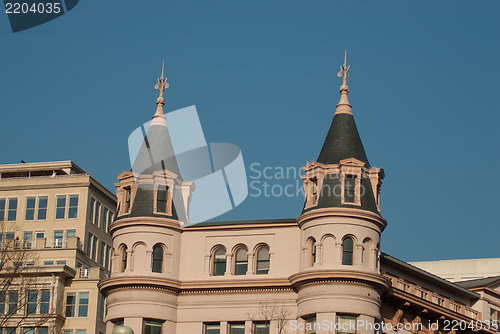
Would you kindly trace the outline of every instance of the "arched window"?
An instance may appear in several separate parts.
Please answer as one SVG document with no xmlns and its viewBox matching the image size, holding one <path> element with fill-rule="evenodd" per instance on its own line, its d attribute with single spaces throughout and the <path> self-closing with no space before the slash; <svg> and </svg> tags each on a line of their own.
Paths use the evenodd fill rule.
<svg viewBox="0 0 500 334">
<path fill-rule="evenodd" d="M 127 246 L 123 246 L 122 249 L 121 256 L 121 260 L 122 264 L 121 267 L 121 271 L 124 272 L 127 266 Z"/>
<path fill-rule="evenodd" d="M 153 248 L 152 257 L 152 272 L 159 273 L 161 273 L 163 268 L 163 249 L 162 247 L 158 245 Z"/>
<path fill-rule="evenodd" d="M 237 275 L 245 275 L 248 269 L 248 260 L 247 249 L 243 247 L 239 248 L 238 248 L 235 254 L 235 265 L 234 274 Z"/>
<path fill-rule="evenodd" d="M 263 246 L 258 249 L 256 259 L 256 274 L 268 274 L 270 267 L 270 259 L 269 248 L 265 246 Z"/>
<path fill-rule="evenodd" d="M 226 250 L 223 248 L 219 248 L 214 252 L 213 259 L 213 270 L 212 272 L 213 276 L 221 276 L 225 275 L 226 269 Z"/>
<path fill-rule="evenodd" d="M 353 256 L 354 242 L 352 238 L 351 237 L 347 237 L 343 240 L 342 247 L 342 264 L 345 265 L 353 265 Z"/>
<path fill-rule="evenodd" d="M 308 242 L 309 260 L 309 266 L 312 267 L 316 261 L 316 240 L 312 237 L 308 239 Z"/>
</svg>

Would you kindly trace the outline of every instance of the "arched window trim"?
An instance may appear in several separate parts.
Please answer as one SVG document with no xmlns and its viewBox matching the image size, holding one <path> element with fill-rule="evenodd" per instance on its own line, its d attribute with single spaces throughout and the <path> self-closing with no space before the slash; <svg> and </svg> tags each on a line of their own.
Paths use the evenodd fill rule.
<svg viewBox="0 0 500 334">
<path fill-rule="evenodd" d="M 271 257 L 270 247 L 266 244 L 261 244 L 256 247 L 254 252 L 255 256 L 255 274 L 257 275 L 261 275 L 268 274 L 270 270 L 270 255 Z M 267 249 L 268 253 L 267 258 L 265 259 L 259 258 L 259 254 L 263 249 Z"/>
<path fill-rule="evenodd" d="M 248 250 L 246 246 L 242 245 L 238 245 L 234 250 L 233 254 L 234 254 L 233 268 L 234 274 L 235 275 L 246 275 L 246 274 L 248 270 Z M 245 251 L 245 254 L 244 259 L 240 259 L 238 256 L 240 252 L 242 252 Z"/>
<path fill-rule="evenodd" d="M 226 248 L 222 246 L 218 246 L 213 249 L 212 256 L 212 266 L 211 275 L 214 276 L 224 276 L 226 272 L 227 268 L 227 261 Z"/>
<path fill-rule="evenodd" d="M 347 236 L 343 238 L 342 243 L 342 264 L 345 265 L 353 265 L 354 263 L 354 250 L 356 242 L 355 241 L 354 237 L 351 236 Z M 347 240 L 351 240 L 352 244 L 349 248 L 347 248 L 348 244 L 346 244 Z"/>
<path fill-rule="evenodd" d="M 164 271 L 165 246 L 164 248 L 164 246 L 160 244 L 155 244 L 157 245 L 153 246 L 151 256 L 152 262 L 151 266 L 152 272 L 159 273 L 163 273 Z M 158 249 L 162 252 L 159 255 L 156 251 Z"/>
</svg>

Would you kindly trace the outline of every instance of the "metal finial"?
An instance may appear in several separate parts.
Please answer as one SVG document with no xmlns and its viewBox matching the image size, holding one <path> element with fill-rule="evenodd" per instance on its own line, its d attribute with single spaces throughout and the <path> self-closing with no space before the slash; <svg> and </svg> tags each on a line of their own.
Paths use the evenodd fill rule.
<svg viewBox="0 0 500 334">
<path fill-rule="evenodd" d="M 340 66 L 340 70 L 337 75 L 338 77 L 342 77 L 343 79 L 343 85 L 347 85 L 347 81 L 348 73 L 347 73 L 351 65 L 347 66 L 346 61 L 346 57 L 347 51 L 345 51 L 345 57 L 343 66 Z"/>
<path fill-rule="evenodd" d="M 164 78 L 164 62 L 163 60 L 162 67 L 162 73 L 161 78 L 158 79 L 158 83 L 155 85 L 155 89 L 159 89 L 159 97 L 163 97 L 163 91 L 169 87 L 169 85 L 166 81 L 166 78 Z"/>
</svg>

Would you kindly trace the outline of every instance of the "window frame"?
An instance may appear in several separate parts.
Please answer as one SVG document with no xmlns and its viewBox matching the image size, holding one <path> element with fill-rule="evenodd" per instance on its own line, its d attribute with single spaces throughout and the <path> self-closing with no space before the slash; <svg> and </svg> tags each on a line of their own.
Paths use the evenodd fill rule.
<svg viewBox="0 0 500 334">
<path fill-rule="evenodd" d="M 347 265 L 351 266 L 354 265 L 355 260 L 354 256 L 355 250 L 354 252 L 356 242 L 353 236 L 347 235 L 349 236 L 345 236 L 342 240 L 342 265 Z M 351 240 L 352 244 L 352 246 L 351 244 L 352 249 L 345 249 L 346 247 L 346 242 L 348 239 Z M 349 262 L 347 256 L 345 255 L 350 254 L 350 260 Z"/>
<path fill-rule="evenodd" d="M 235 249 L 234 253 L 233 270 L 233 274 L 238 276 L 242 276 L 247 274 L 248 270 L 248 250 L 246 246 L 242 245 L 240 245 Z M 238 258 L 238 253 L 244 251 L 245 253 L 245 260 L 243 261 L 239 261 Z M 238 269 L 239 265 L 244 265 L 245 270 L 243 272 L 239 273 L 238 274 Z"/>
<path fill-rule="evenodd" d="M 265 275 L 269 274 L 270 270 L 271 254 L 270 247 L 266 244 L 262 244 L 257 247 L 255 253 L 255 274 L 258 275 Z M 267 249 L 268 253 L 267 260 L 259 260 L 259 254 L 263 249 Z M 262 263 L 266 263 L 267 261 L 267 270 L 263 270 L 259 268 L 261 262 Z"/>
<path fill-rule="evenodd" d="M 211 275 L 214 276 L 224 276 L 227 271 L 227 252 L 225 247 L 221 246 L 217 246 L 213 251 L 212 254 L 212 266 Z M 217 254 L 219 251 L 223 252 L 224 257 L 224 261 L 218 261 Z M 224 265 L 224 271 L 222 272 L 217 271 L 217 269 L 220 265 L 222 268 L 222 262 Z M 221 258 L 220 256 L 219 259 Z"/>
</svg>

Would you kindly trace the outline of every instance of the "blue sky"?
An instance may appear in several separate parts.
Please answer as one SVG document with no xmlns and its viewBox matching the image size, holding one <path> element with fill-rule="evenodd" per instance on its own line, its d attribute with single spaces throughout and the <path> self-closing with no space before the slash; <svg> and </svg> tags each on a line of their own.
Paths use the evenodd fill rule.
<svg viewBox="0 0 500 334">
<path fill-rule="evenodd" d="M 382 237 L 382 250 L 407 261 L 486 257 L 500 257 L 498 205 L 500 184 L 498 147 L 500 54 L 499 31 L 500 1 L 430 1 L 216 1 L 194 1 L 84 0 L 63 17 L 28 31 L 12 34 L 5 14 L 0 15 L 1 64 L 0 105 L 2 119 L 0 164 L 71 159 L 112 190 L 118 173 L 129 168 L 127 140 L 129 134 L 153 115 L 157 93 L 153 88 L 164 60 L 170 88 L 166 92 L 166 110 L 170 111 L 196 104 L 207 141 L 234 143 L 240 147 L 247 167 L 254 163 L 275 168 L 298 168 L 317 158 L 339 98 L 338 88 L 341 83 L 336 74 L 343 61 L 344 49 L 348 49 L 350 99 L 357 124 L 371 165 L 384 168 L 386 173 L 382 191 L 382 213 L 389 223 Z M 303 197 L 248 197 L 244 204 L 219 219 L 234 220 L 297 217 L 301 212 Z M 295 184 L 296 180 L 291 177 L 284 180 L 269 179 L 270 184 Z"/>
</svg>

